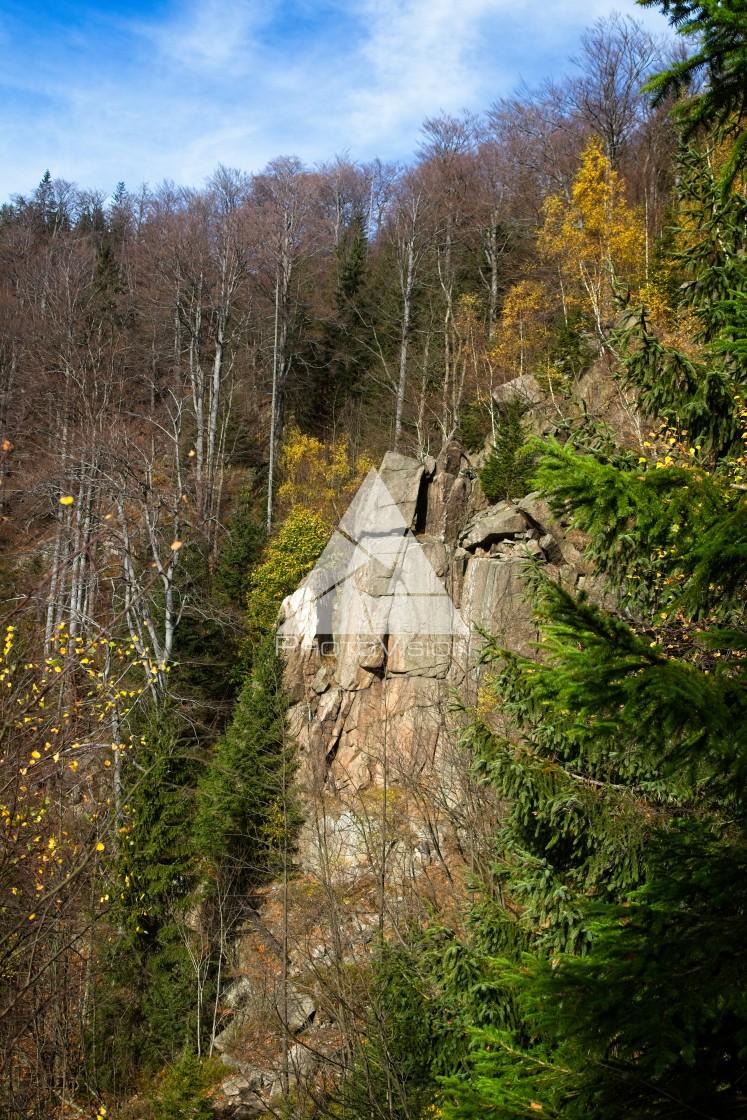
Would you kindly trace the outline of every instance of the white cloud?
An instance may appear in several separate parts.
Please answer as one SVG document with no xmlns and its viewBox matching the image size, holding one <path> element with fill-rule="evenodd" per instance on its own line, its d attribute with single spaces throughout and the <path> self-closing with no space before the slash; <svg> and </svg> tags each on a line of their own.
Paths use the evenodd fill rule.
<svg viewBox="0 0 747 1120">
<path fill-rule="evenodd" d="M 153 183 L 166 178 L 197 185 L 221 162 L 254 171 L 279 154 L 296 154 L 311 164 L 348 149 L 354 158 L 410 159 L 423 117 L 467 108 L 478 112 L 526 78 L 530 84 L 549 73 L 562 73 L 584 27 L 616 7 L 664 30 L 663 17 L 640 9 L 630 0 L 548 0 L 539 13 L 536 2 L 516 0 L 195 0 L 174 4 L 163 21 L 102 16 L 82 40 L 79 28 L 52 44 L 44 40 L 43 27 L 22 40 L 0 35 L 0 79 L 10 94 L 0 100 L 0 127 L 4 131 L 5 158 L 0 161 L 0 197 L 32 189 L 48 165 L 52 173 L 108 190 L 122 177 L 132 189 L 143 179 Z"/>
<path fill-rule="evenodd" d="M 360 63 L 365 77 L 359 86 L 351 88 L 351 122 L 356 130 L 365 129 L 383 139 L 407 122 L 437 113 L 441 108 L 453 110 L 474 104 L 482 76 L 469 64 L 487 22 L 493 23 L 507 3 L 494 0 L 463 0 L 457 5 L 450 0 L 367 0 L 364 5 L 369 19 L 367 39 L 360 51 Z"/>
<path fill-rule="evenodd" d="M 270 21 L 278 5 L 278 0 L 262 0 L 258 2 L 243 0 L 199 0 L 188 5 L 182 5 L 172 17 L 163 23 L 134 23 L 133 27 L 153 43 L 164 63 L 175 64 L 177 68 L 196 69 L 212 75 L 219 74 L 225 78 L 228 73 L 245 69 L 256 49 L 257 35 Z"/>
</svg>

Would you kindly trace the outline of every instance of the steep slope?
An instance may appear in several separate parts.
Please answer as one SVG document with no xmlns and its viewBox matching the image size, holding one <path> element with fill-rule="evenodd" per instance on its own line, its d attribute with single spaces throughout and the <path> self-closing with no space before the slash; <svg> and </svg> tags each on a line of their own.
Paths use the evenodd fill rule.
<svg viewBox="0 0 747 1120">
<path fill-rule="evenodd" d="M 458 925 L 469 877 L 489 856 L 489 840 L 498 807 L 470 775 L 469 759 L 459 744 L 460 712 L 454 701 L 479 702 L 481 629 L 497 635 L 506 648 L 527 653 L 538 637 L 524 594 L 526 564 L 540 558 L 568 587 L 591 586 L 593 579 L 580 553 L 583 544 L 553 519 L 546 503 L 536 495 L 488 506 L 475 475 L 481 456 L 468 456 L 453 444 L 436 460 L 417 461 L 395 453 L 385 455 L 363 521 L 342 520 L 337 560 L 317 569 L 283 605 L 280 634 L 286 661 L 286 683 L 294 700 L 287 726 L 298 747 L 306 816 L 293 877 L 268 889 L 260 914 L 251 916 L 234 946 L 233 979 L 223 1001 L 229 1022 L 215 1044 L 233 1073 L 217 1102 L 224 1115 L 240 1118 L 265 1110 L 289 1087 L 319 1093 L 344 1056 L 346 1040 L 366 1005 L 365 970 L 374 944 L 435 913 Z M 342 623 L 342 600 L 351 586 L 365 600 L 367 621 L 362 633 Z"/>
</svg>

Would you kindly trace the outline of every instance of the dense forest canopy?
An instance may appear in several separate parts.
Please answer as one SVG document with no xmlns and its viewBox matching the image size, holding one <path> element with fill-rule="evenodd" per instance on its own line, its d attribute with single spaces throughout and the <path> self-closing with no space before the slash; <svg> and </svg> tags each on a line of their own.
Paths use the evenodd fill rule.
<svg viewBox="0 0 747 1120">
<path fill-rule="evenodd" d="M 742 0 L 660 1 L 675 36 L 659 41 L 628 16 L 601 18 L 583 34 L 567 77 L 501 99 L 482 113 L 427 118 L 409 166 L 337 158 L 312 168 L 284 155 L 253 175 L 220 165 L 203 188 L 118 186 L 112 197 L 43 174 L 37 190 L 0 207 L 0 573 L 1 601 L 0 1109 L 9 1117 L 209 1118 L 223 1069 L 214 1055 L 236 932 L 262 922 L 258 901 L 274 882 L 291 889 L 304 807 L 286 715 L 290 701 L 273 635 L 281 603 L 309 573 L 365 473 L 390 449 L 421 461 L 455 447 L 483 455 L 480 480 L 487 505 L 541 490 L 608 587 L 602 602 L 568 590 L 535 564 L 530 580 L 541 639 L 536 656 L 510 655 L 490 640 L 482 653 L 481 690 L 462 735 L 482 839 L 454 921 L 435 911 L 380 935 L 366 964 L 339 956 L 327 1014 L 343 1038 L 312 1093 L 302 1095 L 289 1077 L 287 1039 L 279 1115 L 413 1120 L 486 1116 L 732 1117 L 747 1116 L 745 677 L 745 575 L 747 559 L 747 140 L 747 10 Z M 530 437 L 523 407 L 506 407 L 502 389 L 522 379 L 553 406 L 549 440 Z M 578 407 L 579 385 L 590 374 L 617 405 L 603 417 Z M 285 980 L 288 948 L 260 930 Z"/>
</svg>

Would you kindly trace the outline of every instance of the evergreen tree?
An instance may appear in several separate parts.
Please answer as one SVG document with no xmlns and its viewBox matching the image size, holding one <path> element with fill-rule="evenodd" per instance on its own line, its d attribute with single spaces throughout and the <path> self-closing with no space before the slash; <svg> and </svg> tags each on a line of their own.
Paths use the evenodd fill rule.
<svg viewBox="0 0 747 1120">
<path fill-rule="evenodd" d="M 446 929 L 435 924 L 423 931 L 412 927 L 393 943 L 380 943 L 369 980 L 370 1002 L 360 1035 L 352 1040 L 352 1063 L 335 1095 L 344 1115 L 356 1120 L 402 1120 L 431 1115 L 435 1111 L 439 1076 L 469 1067 L 469 1027 L 504 1025 L 506 986 L 495 986 L 486 975 L 477 942 L 467 946 Z"/>
<path fill-rule="evenodd" d="M 230 883 L 232 895 L 248 894 L 286 869 L 301 818 L 293 787 L 295 769 L 293 748 L 287 737 L 285 719 L 289 702 L 282 684 L 282 665 L 274 646 L 274 635 L 269 635 L 256 651 L 252 670 L 239 695 L 233 717 L 225 736 L 218 743 L 212 760 L 199 786 L 193 840 L 197 854 L 205 859 L 212 872 Z"/>
<path fill-rule="evenodd" d="M 259 508 L 256 491 L 248 485 L 239 493 L 234 510 L 226 530 L 226 538 L 220 552 L 215 572 L 215 588 L 236 611 L 245 610 L 250 578 L 254 567 L 260 559 L 266 540 L 266 531 L 263 519 L 263 512 Z"/>
<path fill-rule="evenodd" d="M 120 832 L 120 853 L 112 890 L 116 892 L 112 926 L 99 942 L 96 956 L 101 975 L 90 1025 L 91 1056 L 100 1086 L 114 1093 L 133 1086 L 139 1074 L 156 1071 L 187 1048 L 203 1041 L 207 1026 L 196 1008 L 211 995 L 211 970 L 208 966 L 200 1001 L 196 997 L 195 969 L 185 939 L 187 927 L 184 915 L 191 905 L 195 879 L 194 857 L 189 843 L 194 791 L 201 765 L 199 751 L 181 736 L 173 713 L 160 709 L 150 710 L 135 760 L 130 760 L 125 773 L 124 822 Z"/>
<path fill-rule="evenodd" d="M 158 1120 L 212 1120 L 215 1114 L 207 1094 L 210 1087 L 221 1080 L 223 1067 L 214 1061 L 204 1064 L 192 1053 L 188 1052 L 169 1070 L 160 1087 L 156 1102 Z"/>
<path fill-rule="evenodd" d="M 522 416 L 526 410 L 520 401 L 512 401 L 506 405 L 497 425 L 495 443 L 487 460 L 479 474 L 480 484 L 489 502 L 494 503 L 505 499 L 520 497 L 528 492 L 533 457 L 522 422 Z"/>
<path fill-rule="evenodd" d="M 374 341 L 364 310 L 370 299 L 368 248 L 364 214 L 353 213 L 335 248 L 336 266 L 327 278 L 327 289 L 323 314 L 313 313 L 310 306 L 304 332 L 305 342 L 299 355 L 299 362 L 304 368 L 304 376 L 294 403 L 294 417 L 304 430 L 320 436 L 337 427 L 340 417 L 350 410 L 351 405 L 360 406 L 364 390 L 370 392 L 369 373 L 374 352 Z"/>
<path fill-rule="evenodd" d="M 735 141 L 721 179 L 722 190 L 727 193 L 747 160 L 747 132 L 743 128 L 747 110 L 747 14 L 742 0 L 638 0 L 644 7 L 659 6 L 677 31 L 696 40 L 697 48 L 692 54 L 676 62 L 666 71 L 655 78 L 648 86 L 659 102 L 671 94 L 680 95 L 696 91 L 677 106 L 676 113 L 687 138 L 704 129 L 721 139 L 734 137 Z"/>
<path fill-rule="evenodd" d="M 743 264 L 747 241 L 747 196 L 735 190 L 723 198 L 713 167 L 713 147 L 690 145 L 681 152 L 678 198 L 671 243 L 673 268 L 680 282 L 678 313 L 689 312 L 695 325 L 694 338 L 686 338 L 684 348 L 660 342 L 644 308 L 637 311 L 617 333 L 615 341 L 626 356 L 622 378 L 637 395 L 639 406 L 646 415 L 665 419 L 675 431 L 685 431 L 692 445 L 703 444 L 713 461 L 740 448 L 742 436 L 738 410 L 734 408 L 735 397 L 747 384 L 747 351 L 742 344 L 747 326 L 747 274 Z"/>
<path fill-rule="evenodd" d="M 68 228 L 69 224 L 65 212 L 59 208 L 56 197 L 55 186 L 48 168 L 44 174 L 32 198 L 30 209 L 38 232 L 46 234 L 54 234 L 60 230 Z"/>
<path fill-rule="evenodd" d="M 618 609 L 604 609 L 535 572 L 534 595 L 543 638 L 541 659 L 521 658 L 488 646 L 483 707 L 469 734 L 479 768 L 509 806 L 497 842 L 496 884 L 503 893 L 504 911 L 475 907 L 472 924 L 490 948 L 483 969 L 506 985 L 505 1024 L 476 1031 L 470 1074 L 445 1079 L 442 1113 L 453 1120 L 486 1115 L 630 1118 L 744 1115 L 747 1080 L 747 910 L 743 872 L 747 854 L 747 505 L 745 501 L 744 303 L 742 194 L 723 195 L 694 149 L 688 150 L 680 211 L 690 215 L 685 230 L 701 251 L 679 265 L 691 271 L 684 297 L 694 312 L 696 330 L 680 351 L 660 341 L 643 311 L 618 334 L 624 375 L 648 415 L 665 419 L 665 432 L 635 464 L 628 458 L 546 442 L 534 480 L 556 511 L 589 536 L 589 555 L 616 593 Z M 502 710 L 502 734 L 486 702 L 491 690 Z"/>
</svg>

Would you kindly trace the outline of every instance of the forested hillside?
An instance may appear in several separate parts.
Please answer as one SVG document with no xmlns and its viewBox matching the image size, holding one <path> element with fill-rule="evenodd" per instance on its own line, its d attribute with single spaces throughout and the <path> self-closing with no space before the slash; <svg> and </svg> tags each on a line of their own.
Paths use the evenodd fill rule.
<svg viewBox="0 0 747 1120">
<path fill-rule="evenodd" d="M 601 19 L 584 33 L 566 76 L 496 102 L 481 115 L 429 117 L 410 165 L 357 164 L 344 155 L 312 167 L 283 155 L 255 174 L 220 166 L 201 190 L 165 184 L 86 192 L 45 172 L 36 191 L 0 207 L 0 762 L 0 1112 L 10 1120 L 202 1120 L 259 1115 L 356 1120 L 500 1117 L 747 1117 L 746 886 L 747 252 L 747 8 L 742 0 L 661 0 L 673 37 L 659 42 L 628 16 Z M 389 492 L 467 621 L 483 629 L 470 662 L 409 662 L 390 645 L 379 663 L 282 654 L 275 633 L 367 473 L 380 463 Z"/>
</svg>

